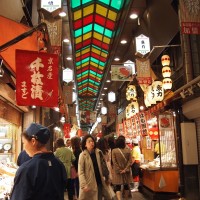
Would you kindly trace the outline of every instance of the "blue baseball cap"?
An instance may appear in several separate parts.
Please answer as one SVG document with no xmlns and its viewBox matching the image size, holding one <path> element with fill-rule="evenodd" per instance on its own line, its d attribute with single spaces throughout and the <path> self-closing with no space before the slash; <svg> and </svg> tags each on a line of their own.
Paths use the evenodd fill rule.
<svg viewBox="0 0 200 200">
<path fill-rule="evenodd" d="M 30 136 L 34 137 L 34 138 L 40 142 L 40 143 L 45 144 L 47 143 L 50 137 L 50 132 L 48 128 L 43 126 L 40 124 L 35 123 L 31 123 L 29 127 L 26 130 L 27 135 Z"/>
</svg>

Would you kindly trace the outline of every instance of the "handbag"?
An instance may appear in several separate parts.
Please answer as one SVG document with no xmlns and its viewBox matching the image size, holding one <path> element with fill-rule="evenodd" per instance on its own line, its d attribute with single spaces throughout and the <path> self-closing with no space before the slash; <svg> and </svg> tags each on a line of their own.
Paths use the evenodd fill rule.
<svg viewBox="0 0 200 200">
<path fill-rule="evenodd" d="M 71 180 L 72 179 L 74 179 L 78 177 L 76 170 L 74 166 L 71 166 L 70 173 Z"/>
<path fill-rule="evenodd" d="M 118 149 L 126 162 L 127 164 L 127 160 L 122 152 L 120 148 L 118 148 Z M 130 169 L 127 169 L 126 172 L 130 172 Z"/>
<path fill-rule="evenodd" d="M 99 152 L 100 156 L 100 161 L 101 165 L 102 173 L 106 180 L 110 179 L 109 178 L 109 171 L 105 160 L 103 156 L 103 154 L 100 150 Z"/>
</svg>

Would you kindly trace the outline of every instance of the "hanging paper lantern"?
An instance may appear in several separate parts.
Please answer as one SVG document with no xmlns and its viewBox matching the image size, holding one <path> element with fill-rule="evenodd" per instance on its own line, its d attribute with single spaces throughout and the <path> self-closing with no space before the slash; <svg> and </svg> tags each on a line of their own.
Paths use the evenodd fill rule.
<svg viewBox="0 0 200 200">
<path fill-rule="evenodd" d="M 144 94 L 144 103 L 146 107 L 150 107 L 151 105 L 151 104 L 148 99 L 147 96 L 146 91 Z"/>
<path fill-rule="evenodd" d="M 156 101 L 153 87 L 151 86 L 153 85 L 149 85 L 147 88 L 147 97 L 148 101 L 152 106 L 152 104 L 156 104 Z"/>
<path fill-rule="evenodd" d="M 163 87 L 165 90 L 173 88 L 172 87 L 172 82 L 171 78 L 164 78 L 163 81 Z"/>
<path fill-rule="evenodd" d="M 162 81 L 154 81 L 152 85 L 153 88 L 155 101 L 162 101 L 164 98 L 164 90 Z"/>
<path fill-rule="evenodd" d="M 132 102 L 128 105 L 130 110 L 130 117 L 134 116 L 135 114 L 139 113 L 139 105 L 137 101 L 133 101 L 135 102 Z"/>
<path fill-rule="evenodd" d="M 113 102 L 116 100 L 116 94 L 115 93 L 111 91 L 111 92 L 108 93 L 108 101 Z"/>
<path fill-rule="evenodd" d="M 107 114 L 107 107 L 103 106 L 101 109 L 101 113 L 104 115 Z"/>
<path fill-rule="evenodd" d="M 128 87 L 126 89 L 126 98 L 128 101 L 132 100 L 136 100 L 137 93 L 136 88 L 134 85 L 128 85 Z"/>
<path fill-rule="evenodd" d="M 169 78 L 171 75 L 171 68 L 168 66 L 164 66 L 162 69 L 162 76 L 165 78 Z"/>
<path fill-rule="evenodd" d="M 129 119 L 131 117 L 130 114 L 130 109 L 129 104 L 126 108 L 126 119 Z"/>
<path fill-rule="evenodd" d="M 161 58 L 162 67 L 163 66 L 169 66 L 170 64 L 170 59 L 169 55 L 163 55 Z"/>
</svg>

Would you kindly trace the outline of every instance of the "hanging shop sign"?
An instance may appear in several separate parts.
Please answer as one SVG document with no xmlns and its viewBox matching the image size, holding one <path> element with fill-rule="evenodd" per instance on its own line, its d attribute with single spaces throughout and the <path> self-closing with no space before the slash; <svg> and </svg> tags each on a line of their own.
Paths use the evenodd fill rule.
<svg viewBox="0 0 200 200">
<path fill-rule="evenodd" d="M 200 34 L 200 6 L 199 1 L 184 0 L 179 2 L 180 6 L 180 16 L 181 26 L 181 30 L 183 34 Z"/>
<path fill-rule="evenodd" d="M 48 107 L 58 107 L 58 69 L 59 63 L 58 55 L 55 54 L 41 53 L 33 51 L 16 50 L 16 99 L 18 105 L 30 106 L 32 105 Z"/>
<path fill-rule="evenodd" d="M 127 138 L 132 138 L 133 136 L 132 126 L 131 119 L 128 119 L 123 121 L 124 126 L 125 136 Z"/>
<path fill-rule="evenodd" d="M 61 0 L 41 0 L 41 8 L 42 8 L 48 11 L 48 12 L 52 12 L 60 8 L 61 8 L 62 4 L 61 5 Z"/>
<path fill-rule="evenodd" d="M 169 114 L 164 114 L 162 115 L 163 114 L 159 115 L 158 122 L 159 120 L 159 129 L 160 131 L 169 129 L 170 131 L 173 127 L 173 115 Z"/>
<path fill-rule="evenodd" d="M 134 115 L 132 118 L 131 116 L 131 121 L 132 129 L 133 137 L 134 139 L 137 135 L 137 129 L 135 117 Z"/>
<path fill-rule="evenodd" d="M 143 136 L 148 135 L 148 129 L 147 124 L 146 117 L 144 112 L 139 112 L 141 113 L 138 113 L 139 120 L 141 131 L 141 133 Z"/>
<path fill-rule="evenodd" d="M 71 124 L 69 123 L 64 123 L 63 127 L 64 137 L 66 138 L 70 138 Z"/>
<path fill-rule="evenodd" d="M 128 85 L 128 87 L 126 89 L 126 98 L 128 101 L 132 100 L 136 100 L 137 95 L 136 86 L 134 85 Z"/>
<path fill-rule="evenodd" d="M 81 124 L 91 124 L 96 122 L 96 113 L 97 115 L 96 111 L 80 111 L 80 120 Z"/>
<path fill-rule="evenodd" d="M 132 71 L 132 66 L 128 65 L 129 66 L 117 65 L 112 65 L 111 68 L 111 80 L 114 81 L 131 81 L 133 80 Z"/>
<path fill-rule="evenodd" d="M 137 37 L 136 38 L 136 52 L 140 53 L 140 54 L 144 55 L 150 52 L 150 42 L 149 37 L 146 36 L 142 34 Z"/>
<path fill-rule="evenodd" d="M 64 85 L 63 88 L 64 98 L 65 104 L 72 104 L 73 103 L 72 99 L 73 100 L 72 96 L 73 97 L 72 93 L 73 95 L 73 86 Z"/>
<path fill-rule="evenodd" d="M 145 84 L 150 85 L 152 82 L 151 74 L 150 69 L 150 60 L 148 59 L 136 59 L 136 63 L 137 75 L 138 84 Z"/>
<path fill-rule="evenodd" d="M 124 61 L 124 66 L 127 67 L 131 67 L 132 69 L 132 74 L 135 74 L 136 72 L 135 67 L 135 63 L 129 60 L 128 59 L 125 63 Z"/>
</svg>

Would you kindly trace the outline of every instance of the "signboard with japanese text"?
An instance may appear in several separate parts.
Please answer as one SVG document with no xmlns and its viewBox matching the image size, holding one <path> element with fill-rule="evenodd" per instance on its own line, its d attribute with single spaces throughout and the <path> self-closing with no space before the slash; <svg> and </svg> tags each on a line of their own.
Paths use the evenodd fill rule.
<svg viewBox="0 0 200 200">
<path fill-rule="evenodd" d="M 124 122 L 125 136 L 127 138 L 132 138 L 133 137 L 133 133 L 131 119 L 128 119 L 124 120 L 123 124 Z"/>
<path fill-rule="evenodd" d="M 95 111 L 91 112 L 93 111 L 80 111 L 80 120 L 81 124 L 91 124 L 96 122 L 96 116 L 97 112 Z"/>
<path fill-rule="evenodd" d="M 119 136 L 120 135 L 124 135 L 124 127 L 123 123 L 119 123 L 118 125 L 117 123 L 117 135 Z"/>
<path fill-rule="evenodd" d="M 150 42 L 149 37 L 146 36 L 142 34 L 137 37 L 136 38 L 136 52 L 140 53 L 140 54 L 144 55 L 150 52 Z"/>
<path fill-rule="evenodd" d="M 61 8 L 62 4 L 61 6 L 61 0 L 41 0 L 41 8 L 42 8 L 48 11 L 48 12 L 52 12 L 60 8 Z"/>
<path fill-rule="evenodd" d="M 147 124 L 146 117 L 144 112 L 140 112 L 138 115 L 139 117 L 139 121 L 141 129 L 141 133 L 143 136 L 148 135 L 148 131 L 147 127 L 148 129 Z"/>
<path fill-rule="evenodd" d="M 152 82 L 151 74 L 150 69 L 150 60 L 148 59 L 136 59 L 136 63 L 137 75 L 138 84 L 146 84 L 150 85 Z"/>
<path fill-rule="evenodd" d="M 16 97 L 17 105 L 28 106 L 34 105 L 38 106 L 49 107 L 58 107 L 58 70 L 59 62 L 58 55 L 55 54 L 41 53 L 33 51 L 20 50 L 16 50 Z"/>
<path fill-rule="evenodd" d="M 183 34 L 200 34 L 200 5 L 199 0 L 192 0 L 194 1 L 188 0 L 183 0 L 179 2 L 180 4 L 180 16 L 181 26 L 181 30 Z"/>
<path fill-rule="evenodd" d="M 137 135 L 137 129 L 135 117 L 134 115 L 132 118 L 131 116 L 131 121 L 132 127 L 133 137 L 136 137 Z"/>
</svg>

